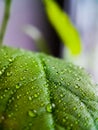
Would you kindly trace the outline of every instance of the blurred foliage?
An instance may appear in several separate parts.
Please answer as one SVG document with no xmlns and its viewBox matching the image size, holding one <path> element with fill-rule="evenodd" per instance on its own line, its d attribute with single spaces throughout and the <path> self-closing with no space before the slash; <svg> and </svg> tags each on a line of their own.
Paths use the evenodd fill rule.
<svg viewBox="0 0 98 130">
<path fill-rule="evenodd" d="M 9 20 L 10 14 L 11 4 L 12 0 L 5 0 L 4 14 L 2 22 L 0 29 L 0 46 L 3 42 L 3 41 L 5 34 L 7 26 Z"/>
<path fill-rule="evenodd" d="M 59 6 L 54 0 L 43 0 L 43 1 L 45 5 L 46 12 L 49 19 L 49 20 L 53 26 L 60 37 L 65 46 L 67 47 L 69 51 L 72 55 L 76 55 L 80 54 L 81 50 L 81 46 L 80 37 L 78 32 L 71 22 L 68 16 Z"/>
<path fill-rule="evenodd" d="M 23 31 L 30 37 L 35 41 L 36 46 L 38 50 L 47 54 L 51 54 L 51 51 L 48 45 L 47 44 L 47 43 L 41 31 L 36 27 L 32 25 L 26 25 L 23 27 Z"/>
</svg>

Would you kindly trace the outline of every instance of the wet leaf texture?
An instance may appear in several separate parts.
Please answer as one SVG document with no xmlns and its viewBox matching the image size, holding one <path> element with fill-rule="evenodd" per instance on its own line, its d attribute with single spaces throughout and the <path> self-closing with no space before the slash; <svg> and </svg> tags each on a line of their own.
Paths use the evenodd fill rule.
<svg viewBox="0 0 98 130">
<path fill-rule="evenodd" d="M 13 49 L 8 47 L 0 47 L 0 130 L 98 130 L 98 97 L 97 86 L 93 84 L 89 76 L 85 71 L 85 70 L 72 64 L 68 63 L 64 61 L 44 54 L 38 53 L 34 53 L 27 51 L 17 49 Z"/>
</svg>

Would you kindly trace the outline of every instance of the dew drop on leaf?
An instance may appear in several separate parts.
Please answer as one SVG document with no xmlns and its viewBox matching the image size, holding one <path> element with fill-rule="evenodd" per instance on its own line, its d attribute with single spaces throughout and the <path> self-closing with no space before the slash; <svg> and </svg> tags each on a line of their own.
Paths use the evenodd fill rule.
<svg viewBox="0 0 98 130">
<path fill-rule="evenodd" d="M 12 74 L 9 72 L 7 72 L 7 76 L 10 76 Z"/>
<path fill-rule="evenodd" d="M 77 81 L 81 80 L 79 79 L 81 78 L 77 77 Z"/>
<path fill-rule="evenodd" d="M 52 112 L 52 105 L 49 103 L 46 107 L 46 111 L 50 113 Z"/>
<path fill-rule="evenodd" d="M 76 84 L 75 87 L 77 90 L 79 88 Z"/>
<path fill-rule="evenodd" d="M 19 89 L 21 86 L 21 84 L 17 84 L 16 87 L 16 89 Z"/>
<path fill-rule="evenodd" d="M 61 103 L 61 100 L 57 101 L 60 103 Z"/>
<path fill-rule="evenodd" d="M 34 88 L 35 87 L 31 87 L 32 91 Z"/>
<path fill-rule="evenodd" d="M 21 87 L 18 85 L 16 85 L 16 89 L 19 89 Z"/>
<path fill-rule="evenodd" d="M 2 75 L 2 71 L 0 71 L 0 75 Z"/>
<path fill-rule="evenodd" d="M 9 118 L 13 116 L 13 113 L 10 113 L 8 116 Z"/>
<path fill-rule="evenodd" d="M 54 103 L 50 104 L 52 105 L 52 111 L 54 111 L 56 106 L 55 105 Z"/>
<path fill-rule="evenodd" d="M 57 87 L 58 86 L 54 86 L 55 90 Z"/>
<path fill-rule="evenodd" d="M 17 106 L 19 105 L 15 104 L 15 108 L 19 107 Z"/>
<path fill-rule="evenodd" d="M 19 97 L 21 96 L 17 95 L 17 99 L 21 98 Z"/>
<path fill-rule="evenodd" d="M 28 95 L 29 93 L 27 90 L 26 94 Z"/>
<path fill-rule="evenodd" d="M 24 76 L 19 78 L 21 79 L 20 80 L 22 81 L 26 78 Z"/>
<path fill-rule="evenodd" d="M 63 94 L 61 94 L 60 97 L 63 97 Z"/>
<path fill-rule="evenodd" d="M 8 89 L 5 89 L 4 91 L 5 93 L 8 92 Z"/>
<path fill-rule="evenodd" d="M 34 97 L 37 98 L 38 96 L 38 94 L 34 94 Z"/>
<path fill-rule="evenodd" d="M 76 108 L 75 106 L 73 109 L 74 111 L 78 109 Z"/>
<path fill-rule="evenodd" d="M 61 78 L 61 81 L 64 81 L 64 78 Z"/>
<path fill-rule="evenodd" d="M 3 96 L 0 97 L 2 100 L 3 98 Z"/>
<path fill-rule="evenodd" d="M 16 98 L 12 97 L 12 101 L 13 100 Z"/>
<path fill-rule="evenodd" d="M 55 104 L 53 102 L 52 104 L 52 108 L 55 108 Z"/>
<path fill-rule="evenodd" d="M 41 106 L 42 108 L 44 105 L 44 103 L 42 103 Z"/>
<path fill-rule="evenodd" d="M 10 98 L 8 102 L 11 103 L 12 101 Z"/>
<path fill-rule="evenodd" d="M 32 97 L 30 95 L 29 98 L 30 102 L 32 99 Z"/>
<path fill-rule="evenodd" d="M 5 94 L 2 96 L 5 97 Z"/>
<path fill-rule="evenodd" d="M 30 123 L 27 125 L 31 127 L 32 125 L 32 123 Z M 28 130 L 30 129 L 29 127 Z"/>
<path fill-rule="evenodd" d="M 66 121 L 65 117 L 64 119 L 63 117 L 63 123 L 67 122 Z"/>
<path fill-rule="evenodd" d="M 32 117 L 36 117 L 37 115 L 37 111 L 35 110 L 29 110 L 28 113 L 29 116 Z"/>
<path fill-rule="evenodd" d="M 9 62 L 12 62 L 12 59 L 9 59 Z"/>
<path fill-rule="evenodd" d="M 78 124 L 78 121 L 75 121 L 75 124 Z"/>
<path fill-rule="evenodd" d="M 78 114 L 78 117 L 81 117 L 81 114 Z"/>
<path fill-rule="evenodd" d="M 1 120 L 4 120 L 6 118 L 3 116 L 1 116 Z"/>
</svg>

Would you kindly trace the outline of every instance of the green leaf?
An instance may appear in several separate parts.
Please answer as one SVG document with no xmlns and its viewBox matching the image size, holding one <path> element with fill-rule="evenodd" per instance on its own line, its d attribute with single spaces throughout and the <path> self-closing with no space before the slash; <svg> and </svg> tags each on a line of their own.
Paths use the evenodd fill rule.
<svg viewBox="0 0 98 130">
<path fill-rule="evenodd" d="M 4 14 L 1 26 L 0 31 L 0 45 L 4 44 L 3 43 L 4 38 L 6 31 L 7 25 L 9 20 L 10 14 L 10 12 L 12 0 L 5 0 Z"/>
<path fill-rule="evenodd" d="M 59 6 L 54 0 L 43 0 L 44 4 L 45 2 L 45 7 L 47 15 L 51 23 L 57 32 L 60 37 L 62 41 L 66 46 L 69 50 L 71 54 L 76 55 L 80 53 L 81 51 L 81 46 L 80 37 L 78 32 L 71 22 L 68 16 Z"/>
<path fill-rule="evenodd" d="M 0 129 L 3 130 L 98 130 L 98 91 L 97 86 L 92 83 L 91 79 L 85 71 L 85 70 L 81 68 L 70 63 L 66 63 L 65 61 L 58 59 L 52 57 L 41 53 L 34 53 L 27 51 L 17 49 L 13 49 L 8 47 L 0 47 Z"/>
</svg>

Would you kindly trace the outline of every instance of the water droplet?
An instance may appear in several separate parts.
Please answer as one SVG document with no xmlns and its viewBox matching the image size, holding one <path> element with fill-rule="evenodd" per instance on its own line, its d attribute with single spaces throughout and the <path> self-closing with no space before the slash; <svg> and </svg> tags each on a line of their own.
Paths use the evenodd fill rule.
<svg viewBox="0 0 98 130">
<path fill-rule="evenodd" d="M 36 117 L 37 115 L 37 111 L 35 110 L 29 110 L 28 113 L 29 116 L 32 117 Z"/>
<path fill-rule="evenodd" d="M 28 95 L 29 93 L 27 90 L 26 94 Z"/>
<path fill-rule="evenodd" d="M 73 127 L 73 124 L 70 124 L 70 127 Z"/>
<path fill-rule="evenodd" d="M 78 117 L 81 117 L 81 114 L 78 114 Z"/>
<path fill-rule="evenodd" d="M 57 101 L 60 103 L 61 103 L 61 100 Z"/>
<path fill-rule="evenodd" d="M 78 89 L 79 88 L 76 84 L 75 88 Z"/>
<path fill-rule="evenodd" d="M 25 78 L 26 77 L 21 77 L 20 79 L 22 82 Z"/>
<path fill-rule="evenodd" d="M 57 88 L 57 86 L 54 86 L 54 88 Z"/>
<path fill-rule="evenodd" d="M 23 68 L 22 64 L 21 66 L 20 64 L 20 68 Z"/>
<path fill-rule="evenodd" d="M 4 93 L 3 97 L 6 97 Z"/>
<path fill-rule="evenodd" d="M 69 86 L 70 84 L 68 81 L 67 85 Z"/>
<path fill-rule="evenodd" d="M 80 79 L 81 78 L 77 77 L 77 81 L 80 81 Z"/>
<path fill-rule="evenodd" d="M 8 102 L 11 103 L 12 101 L 10 98 Z"/>
<path fill-rule="evenodd" d="M 67 122 L 66 121 L 65 117 L 64 119 L 63 117 L 63 123 Z"/>
<path fill-rule="evenodd" d="M 11 72 L 7 72 L 7 76 L 10 76 L 11 74 Z"/>
<path fill-rule="evenodd" d="M 69 74 L 70 73 L 73 71 L 69 70 Z"/>
<path fill-rule="evenodd" d="M 31 89 L 34 89 L 34 87 L 31 87 Z"/>
<path fill-rule="evenodd" d="M 61 94 L 60 97 L 63 97 L 63 94 Z"/>
<path fill-rule="evenodd" d="M 32 126 L 32 123 L 27 124 L 30 126 Z"/>
<path fill-rule="evenodd" d="M 44 103 L 42 103 L 41 106 L 42 108 L 44 105 Z"/>
<path fill-rule="evenodd" d="M 13 100 L 16 98 L 12 97 L 12 101 Z"/>
<path fill-rule="evenodd" d="M 8 89 L 5 89 L 4 92 L 8 92 Z"/>
<path fill-rule="evenodd" d="M 64 78 L 61 78 L 61 81 L 64 81 Z"/>
<path fill-rule="evenodd" d="M 27 66 L 27 63 L 25 63 L 25 66 Z"/>
<path fill-rule="evenodd" d="M 67 70 L 68 69 L 64 69 L 65 73 Z"/>
<path fill-rule="evenodd" d="M 59 82 L 58 85 L 61 86 L 61 82 Z"/>
<path fill-rule="evenodd" d="M 17 99 L 21 98 L 19 97 L 21 96 L 17 95 Z"/>
<path fill-rule="evenodd" d="M 76 78 L 77 76 L 76 72 L 75 74 L 74 74 Z"/>
<path fill-rule="evenodd" d="M 32 99 L 32 97 L 30 95 L 29 98 L 30 102 Z"/>
<path fill-rule="evenodd" d="M 8 116 L 9 118 L 13 116 L 13 113 L 10 113 Z"/>
<path fill-rule="evenodd" d="M 1 120 L 4 120 L 6 118 L 3 116 L 1 116 Z"/>
<path fill-rule="evenodd" d="M 53 102 L 52 104 L 52 108 L 55 108 L 55 104 Z"/>
<path fill-rule="evenodd" d="M 20 83 L 16 85 L 16 89 L 18 89 L 22 86 L 21 85 Z"/>
<path fill-rule="evenodd" d="M 12 59 L 9 59 L 9 62 L 12 62 Z"/>
<path fill-rule="evenodd" d="M 78 124 L 78 121 L 75 121 L 75 124 Z"/>
<path fill-rule="evenodd" d="M 87 126 L 87 123 L 84 123 L 84 126 Z"/>
<path fill-rule="evenodd" d="M 74 107 L 73 110 L 77 110 L 77 107 Z"/>
<path fill-rule="evenodd" d="M 3 96 L 0 97 L 2 100 L 3 98 Z"/>
<path fill-rule="evenodd" d="M 44 66 L 45 71 L 46 70 L 46 66 Z"/>
<path fill-rule="evenodd" d="M 16 89 L 19 89 L 21 87 L 18 85 L 16 85 Z"/>
<path fill-rule="evenodd" d="M 19 105 L 15 104 L 15 108 L 19 107 L 17 106 Z"/>
<path fill-rule="evenodd" d="M 34 97 L 37 98 L 39 96 L 36 94 L 34 94 Z"/>
<path fill-rule="evenodd" d="M 46 111 L 50 113 L 52 112 L 52 105 L 49 103 L 46 107 Z"/>
<path fill-rule="evenodd" d="M 2 75 L 2 71 L 0 71 L 0 75 Z"/>
</svg>

